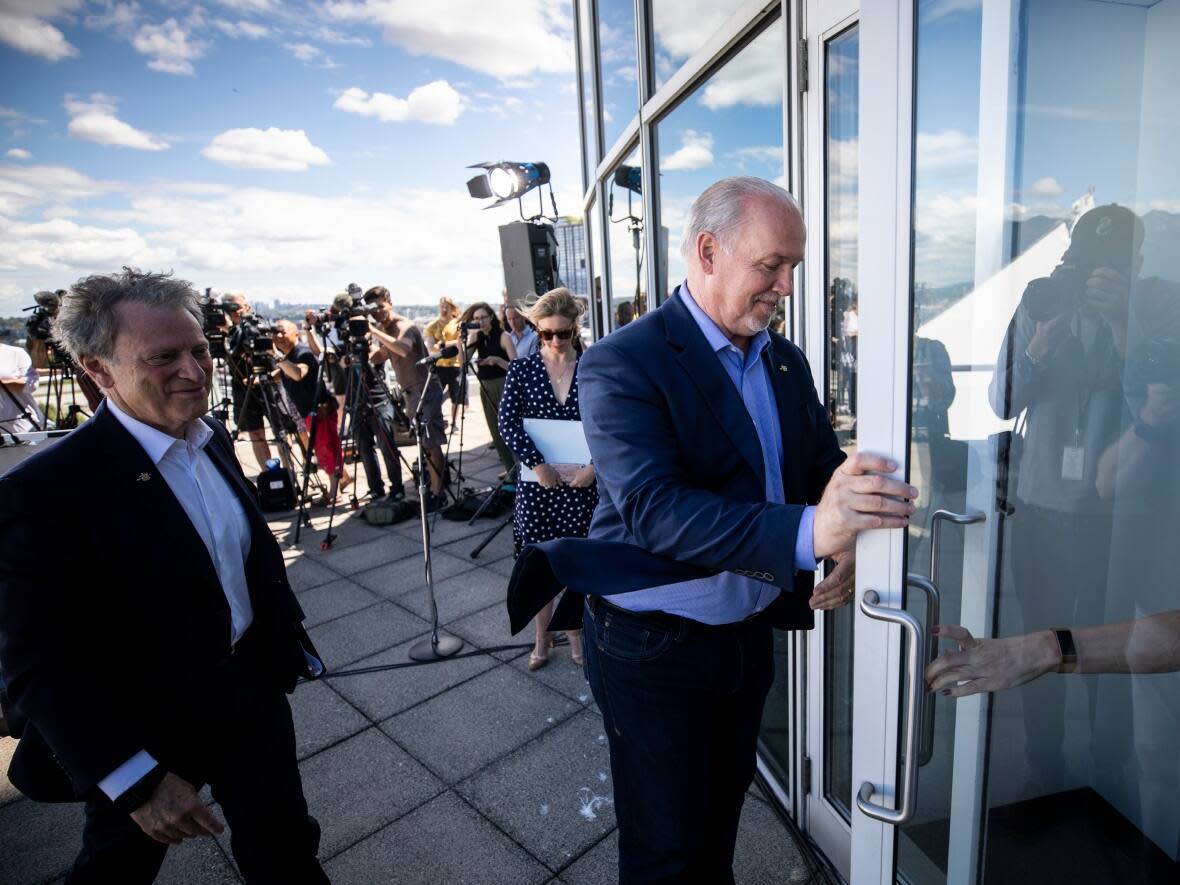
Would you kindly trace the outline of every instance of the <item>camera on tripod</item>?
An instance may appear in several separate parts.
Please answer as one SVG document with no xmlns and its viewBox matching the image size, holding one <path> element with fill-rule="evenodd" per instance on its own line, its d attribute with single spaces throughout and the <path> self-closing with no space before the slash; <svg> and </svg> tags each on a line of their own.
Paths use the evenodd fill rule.
<svg viewBox="0 0 1180 885">
<path fill-rule="evenodd" d="M 252 375 L 270 374 L 276 367 L 273 336 L 280 331 L 278 327 L 255 315 L 251 314 L 243 317 L 240 324 L 241 335 L 240 342 L 242 348 L 248 356 L 248 364 Z"/>
<path fill-rule="evenodd" d="M 209 344 L 210 354 L 214 359 L 224 359 L 228 356 L 227 337 L 230 324 L 226 308 L 212 292 L 212 288 L 206 288 L 204 297 L 200 300 L 203 317 L 203 332 Z"/>
</svg>

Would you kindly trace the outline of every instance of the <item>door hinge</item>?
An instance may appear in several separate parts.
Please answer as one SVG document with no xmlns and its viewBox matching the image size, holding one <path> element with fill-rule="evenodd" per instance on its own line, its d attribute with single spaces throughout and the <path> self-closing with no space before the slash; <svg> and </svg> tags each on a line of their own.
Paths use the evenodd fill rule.
<svg viewBox="0 0 1180 885">
<path fill-rule="evenodd" d="M 807 93 L 809 86 L 809 41 L 805 38 L 799 41 L 797 56 L 798 62 L 798 72 L 797 81 L 799 85 L 799 93 Z"/>
<path fill-rule="evenodd" d="M 811 793 L 812 775 L 812 761 L 810 757 L 804 757 L 802 767 L 802 790 L 805 795 Z"/>
</svg>

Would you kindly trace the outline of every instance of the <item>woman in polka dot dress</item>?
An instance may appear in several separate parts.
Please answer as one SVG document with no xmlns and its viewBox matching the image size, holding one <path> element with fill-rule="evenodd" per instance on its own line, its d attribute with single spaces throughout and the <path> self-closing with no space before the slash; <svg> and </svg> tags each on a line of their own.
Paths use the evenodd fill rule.
<svg viewBox="0 0 1180 885">
<path fill-rule="evenodd" d="M 498 414 L 499 433 L 521 464 L 534 470 L 539 481 L 517 484 L 513 529 L 517 554 L 525 545 L 565 537 L 586 537 L 598 498 L 594 465 L 549 465 L 523 427 L 525 417 L 564 420 L 580 420 L 576 373 L 578 352 L 575 348 L 582 306 L 567 288 L 559 288 L 546 293 L 525 312 L 530 322 L 537 328 L 541 346 L 533 356 L 510 363 Z M 554 606 L 553 601 L 537 615 L 535 647 L 529 658 L 530 671 L 548 664 L 551 638 L 547 628 Z M 573 662 L 583 664 L 581 630 L 568 632 Z"/>
</svg>

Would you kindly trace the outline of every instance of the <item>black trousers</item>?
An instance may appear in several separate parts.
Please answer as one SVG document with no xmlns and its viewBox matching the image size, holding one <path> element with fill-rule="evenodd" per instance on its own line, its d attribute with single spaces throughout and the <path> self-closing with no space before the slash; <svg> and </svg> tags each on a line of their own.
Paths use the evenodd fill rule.
<svg viewBox="0 0 1180 885">
<path fill-rule="evenodd" d="M 698 883 L 702 885 L 733 885 L 732 863 L 742 805 L 756 768 L 756 745 L 763 707 L 774 676 L 773 642 L 770 624 L 763 617 L 725 626 L 709 626 L 667 614 L 633 614 L 590 597 L 584 616 L 586 673 L 603 718 L 609 742 L 619 840 L 619 882 L 623 885 L 642 883 Z"/>
<path fill-rule="evenodd" d="M 228 663 L 226 722 L 209 731 L 207 739 L 212 759 L 200 761 L 229 832 L 232 852 L 245 881 L 254 885 L 298 885 L 329 882 L 316 857 L 320 836 L 319 824 L 309 815 L 296 760 L 294 728 L 287 697 L 269 681 L 247 651 L 233 656 Z M 169 847 L 146 836 L 128 815 L 118 813 L 104 797 L 87 802 L 83 846 L 66 883 L 126 883 L 130 885 L 154 882 Z M 175 772 L 189 781 L 206 779 L 191 773 Z"/>
</svg>

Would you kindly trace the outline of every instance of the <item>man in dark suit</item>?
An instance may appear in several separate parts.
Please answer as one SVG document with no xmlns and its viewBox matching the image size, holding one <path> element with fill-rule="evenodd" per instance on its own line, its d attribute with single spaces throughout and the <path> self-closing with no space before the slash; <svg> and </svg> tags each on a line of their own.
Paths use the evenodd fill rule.
<svg viewBox="0 0 1180 885">
<path fill-rule="evenodd" d="M 815 389 L 806 359 L 792 343 L 767 331 L 778 304 L 792 293 L 793 272 L 804 256 L 805 230 L 796 202 L 786 191 L 759 179 L 735 178 L 713 184 L 693 203 L 683 246 L 689 278 L 663 306 L 589 347 L 578 368 L 581 412 L 601 494 L 587 541 L 559 540 L 527 550 L 517 563 L 509 592 L 514 629 L 542 598 L 564 587 L 585 595 L 586 671 L 609 738 L 618 822 L 620 882 L 733 882 L 732 857 L 744 794 L 754 776 L 757 729 L 773 677 L 772 628 L 805 629 L 813 625 L 813 611 L 846 604 L 852 595 L 854 541 L 861 529 L 905 527 L 916 490 L 885 475 L 897 465 L 862 453 L 845 460 Z M 839 562 L 817 587 L 813 572 L 825 557 Z"/>
<path fill-rule="evenodd" d="M 300 678 L 324 670 L 301 626 L 303 616 L 286 579 L 283 559 L 236 460 L 226 429 L 205 416 L 212 370 L 197 294 L 187 282 L 126 269 L 121 275 L 86 277 L 64 298 L 54 334 L 107 396 L 93 418 L 62 441 L 0 478 L 0 659 L 10 699 L 27 722 L 10 767 L 10 781 L 34 800 L 87 802 L 83 846 L 67 882 L 151 882 L 170 843 L 221 832 L 223 826 L 197 793 L 208 782 L 230 827 L 233 852 L 247 883 L 326 883 L 316 856 L 320 829 L 308 812 L 297 767 L 291 713 L 286 697 Z"/>
</svg>

